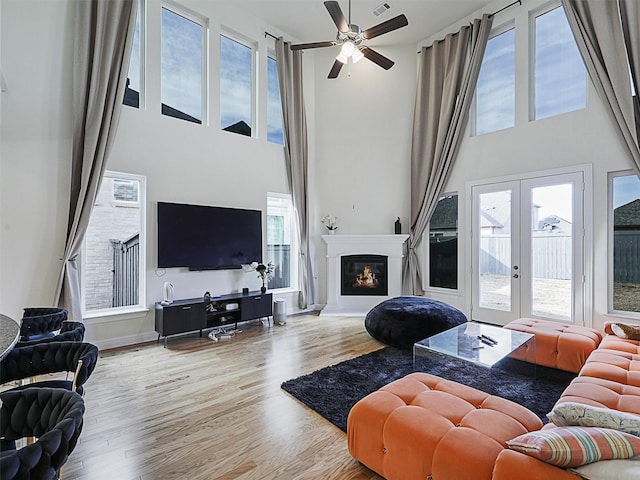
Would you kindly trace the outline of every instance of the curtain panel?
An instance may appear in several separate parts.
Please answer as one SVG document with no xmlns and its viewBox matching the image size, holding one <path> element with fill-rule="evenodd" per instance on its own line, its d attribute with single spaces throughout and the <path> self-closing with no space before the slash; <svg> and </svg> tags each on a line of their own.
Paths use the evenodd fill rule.
<svg viewBox="0 0 640 480">
<path fill-rule="evenodd" d="M 622 143 L 627 150 L 636 171 L 640 174 L 640 93 L 638 89 L 640 80 L 640 2 L 636 0 L 562 0 L 568 21 L 589 75 L 599 96 L 602 100 Z M 629 71 L 636 93 L 634 98 L 632 94 Z"/>
<path fill-rule="evenodd" d="M 302 51 L 291 51 L 291 44 L 279 37 L 276 41 L 276 57 L 283 114 L 284 146 L 284 153 L 287 173 L 297 224 L 299 247 L 298 274 L 300 291 L 298 301 L 299 308 L 306 309 L 309 305 L 314 303 L 313 294 L 313 278 L 310 251 L 309 230 L 309 217 L 308 152 L 306 116 L 304 103 L 302 69 Z"/>
<path fill-rule="evenodd" d="M 125 89 L 136 18 L 136 0 L 113 0 L 105 1 L 91 0 L 75 2 L 73 85 L 73 98 L 72 102 L 73 128 L 69 217 L 63 262 L 56 291 L 55 302 L 68 310 L 70 319 L 77 321 L 82 321 L 81 284 L 79 256 L 91 213 L 106 167 L 107 158 L 117 131 Z"/>
<path fill-rule="evenodd" d="M 410 236 L 406 243 L 403 270 L 403 293 L 417 295 L 422 293 L 422 281 L 417 250 L 448 179 L 468 117 L 469 112 L 493 19 L 493 15 L 485 15 L 480 19 L 476 19 L 472 25 L 463 27 L 459 32 L 447 35 L 443 40 L 421 49 L 414 116 L 411 156 L 411 217 Z"/>
</svg>

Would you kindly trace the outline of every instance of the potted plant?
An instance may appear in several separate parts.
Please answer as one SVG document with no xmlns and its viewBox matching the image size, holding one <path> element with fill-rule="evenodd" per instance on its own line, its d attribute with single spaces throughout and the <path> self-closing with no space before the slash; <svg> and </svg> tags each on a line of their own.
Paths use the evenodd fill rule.
<svg viewBox="0 0 640 480">
<path fill-rule="evenodd" d="M 336 226 L 337 221 L 337 217 L 329 214 L 324 216 L 321 220 L 324 225 L 328 230 L 331 235 L 335 234 L 335 232 L 338 228 L 337 224 Z"/>
</svg>

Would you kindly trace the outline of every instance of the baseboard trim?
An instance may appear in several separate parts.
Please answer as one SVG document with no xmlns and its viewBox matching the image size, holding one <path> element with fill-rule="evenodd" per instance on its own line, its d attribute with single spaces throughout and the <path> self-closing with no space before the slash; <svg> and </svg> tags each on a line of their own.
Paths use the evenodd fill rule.
<svg viewBox="0 0 640 480">
<path fill-rule="evenodd" d="M 101 350 L 105 350 L 122 347 L 149 342 L 157 340 L 158 336 L 157 332 L 147 332 L 138 334 L 121 337 L 98 340 L 91 339 L 90 335 L 86 335 L 85 341 L 92 343 L 97 346 Z"/>
</svg>

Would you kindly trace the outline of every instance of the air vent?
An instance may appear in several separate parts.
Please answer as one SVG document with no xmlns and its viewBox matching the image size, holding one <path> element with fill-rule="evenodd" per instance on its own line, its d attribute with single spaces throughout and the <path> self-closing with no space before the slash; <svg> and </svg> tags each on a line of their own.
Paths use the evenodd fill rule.
<svg viewBox="0 0 640 480">
<path fill-rule="evenodd" d="M 379 16 L 391 8 L 389 4 L 387 3 L 383 3 L 374 9 L 373 13 L 375 16 Z"/>
</svg>

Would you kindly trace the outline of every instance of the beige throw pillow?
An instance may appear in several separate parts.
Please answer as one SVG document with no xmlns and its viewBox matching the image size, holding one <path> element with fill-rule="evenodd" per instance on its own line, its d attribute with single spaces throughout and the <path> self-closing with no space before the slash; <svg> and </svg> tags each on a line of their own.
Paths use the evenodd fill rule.
<svg viewBox="0 0 640 480">
<path fill-rule="evenodd" d="M 640 327 L 636 326 L 629 325 L 621 323 L 612 323 L 611 328 L 615 335 L 621 338 L 629 339 L 634 340 L 640 340 Z"/>
</svg>

